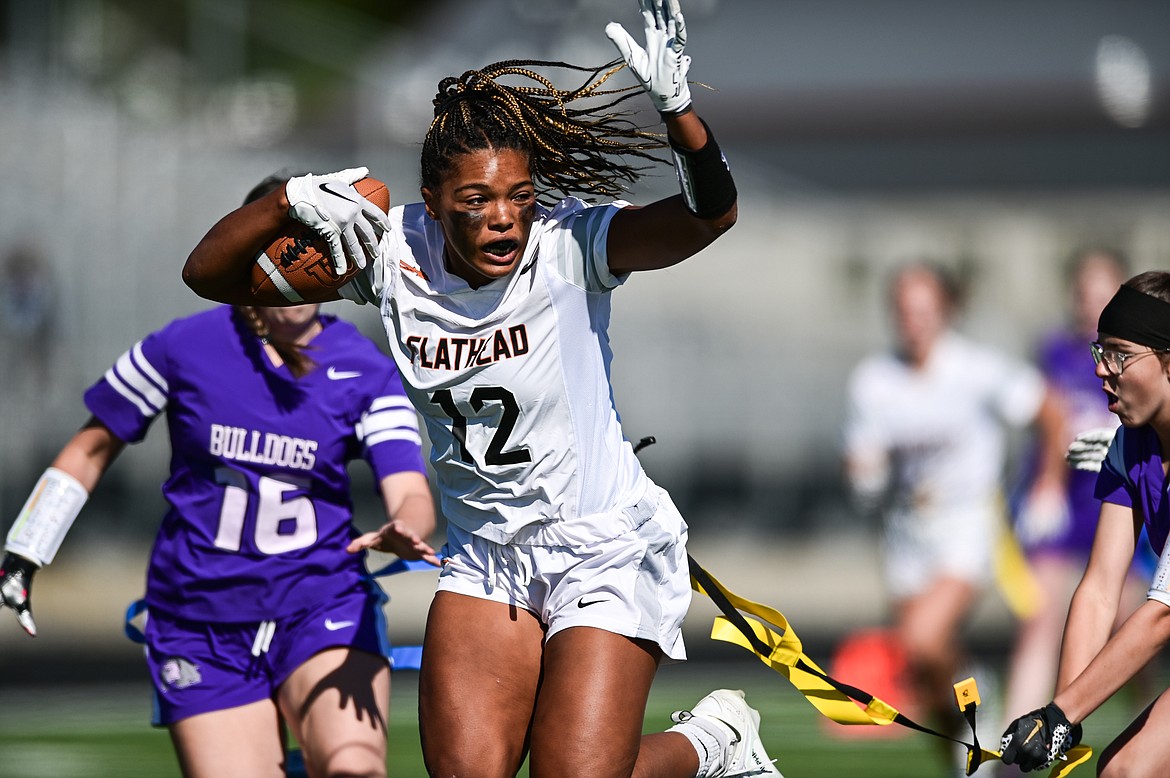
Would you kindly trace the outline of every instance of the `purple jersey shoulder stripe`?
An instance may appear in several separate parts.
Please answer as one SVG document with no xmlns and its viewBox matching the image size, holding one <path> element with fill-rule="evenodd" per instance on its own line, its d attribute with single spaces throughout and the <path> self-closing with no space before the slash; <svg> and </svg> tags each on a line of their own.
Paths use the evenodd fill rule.
<svg viewBox="0 0 1170 778">
<path fill-rule="evenodd" d="M 146 416 L 153 417 L 165 408 L 167 401 L 167 382 L 150 363 L 142 352 L 141 341 L 120 356 L 113 366 L 106 373 L 104 378 L 119 394 L 132 403 Z"/>
<path fill-rule="evenodd" d="M 405 396 L 384 396 L 376 399 L 362 418 L 357 427 L 357 434 L 367 448 L 371 448 L 385 441 L 392 440 L 407 440 L 421 445 L 418 417 L 414 407 Z"/>
</svg>

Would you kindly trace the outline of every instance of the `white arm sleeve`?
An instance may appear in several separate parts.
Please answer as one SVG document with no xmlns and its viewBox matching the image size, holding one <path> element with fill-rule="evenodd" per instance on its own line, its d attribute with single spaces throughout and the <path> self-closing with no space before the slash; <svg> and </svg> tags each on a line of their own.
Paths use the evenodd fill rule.
<svg viewBox="0 0 1170 778">
<path fill-rule="evenodd" d="M 89 496 L 87 491 L 77 479 L 61 470 L 50 467 L 41 476 L 10 530 L 6 542 L 6 550 L 26 558 L 42 567 L 52 562 L 64 538 Z"/>
</svg>

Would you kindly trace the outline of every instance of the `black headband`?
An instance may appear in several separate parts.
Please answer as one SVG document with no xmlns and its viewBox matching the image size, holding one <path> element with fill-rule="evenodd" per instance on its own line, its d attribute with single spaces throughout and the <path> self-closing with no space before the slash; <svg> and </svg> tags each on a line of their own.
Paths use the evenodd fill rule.
<svg viewBox="0 0 1170 778">
<path fill-rule="evenodd" d="M 1130 286 L 1122 285 L 1100 314 L 1097 333 L 1103 333 L 1155 349 L 1170 349 L 1170 303 L 1137 290 Z"/>
</svg>

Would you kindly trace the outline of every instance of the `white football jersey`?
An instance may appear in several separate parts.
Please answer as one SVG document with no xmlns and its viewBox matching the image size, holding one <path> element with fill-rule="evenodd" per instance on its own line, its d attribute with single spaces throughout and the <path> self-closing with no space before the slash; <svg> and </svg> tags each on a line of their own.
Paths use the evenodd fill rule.
<svg viewBox="0 0 1170 778">
<path fill-rule="evenodd" d="M 862 460 L 882 457 L 890 471 L 896 512 L 930 516 L 971 506 L 990 504 L 997 494 L 1006 459 L 1006 427 L 1025 425 L 1034 419 L 1044 397 L 1044 379 L 1034 367 L 951 332 L 940 338 L 923 370 L 915 370 L 891 351 L 869 355 L 853 370 L 848 387 L 848 408 L 843 432 L 846 455 Z"/>
<path fill-rule="evenodd" d="M 383 239 L 380 256 L 341 291 L 349 300 L 379 304 L 390 345 L 412 402 L 426 421 L 444 517 L 462 529 L 492 541 L 540 545 L 577 544 L 616 536 L 633 528 L 644 517 L 635 509 L 649 483 L 620 427 L 610 385 L 609 292 L 625 280 L 608 270 L 606 244 L 610 220 L 625 202 L 593 207 L 571 197 L 550 210 L 539 208 L 524 255 L 511 274 L 475 289 L 445 269 L 443 231 L 418 202 L 390 210 L 391 230 Z"/>
</svg>

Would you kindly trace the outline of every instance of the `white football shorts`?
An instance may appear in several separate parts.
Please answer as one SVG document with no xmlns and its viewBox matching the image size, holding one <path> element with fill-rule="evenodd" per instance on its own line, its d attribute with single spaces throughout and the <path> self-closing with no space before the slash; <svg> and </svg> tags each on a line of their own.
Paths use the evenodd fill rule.
<svg viewBox="0 0 1170 778">
<path fill-rule="evenodd" d="M 897 512 L 886 517 L 883 538 L 884 573 L 890 596 L 899 599 L 923 593 L 940 577 L 954 578 L 968 582 L 977 588 L 985 586 L 992 579 L 995 542 L 1003 521 L 999 499 L 994 499 L 987 502 L 955 507 L 945 511 L 926 513 Z"/>
<path fill-rule="evenodd" d="M 569 627 L 586 626 L 656 643 L 670 660 L 686 659 L 681 628 L 690 603 L 691 592 L 686 550 L 687 526 L 667 493 L 652 483 L 639 505 L 645 516 L 631 531 L 617 537 L 573 546 L 504 545 L 481 538 L 449 523 L 444 565 L 436 589 L 521 607 L 536 615 L 547 628 L 545 639 Z"/>
</svg>

